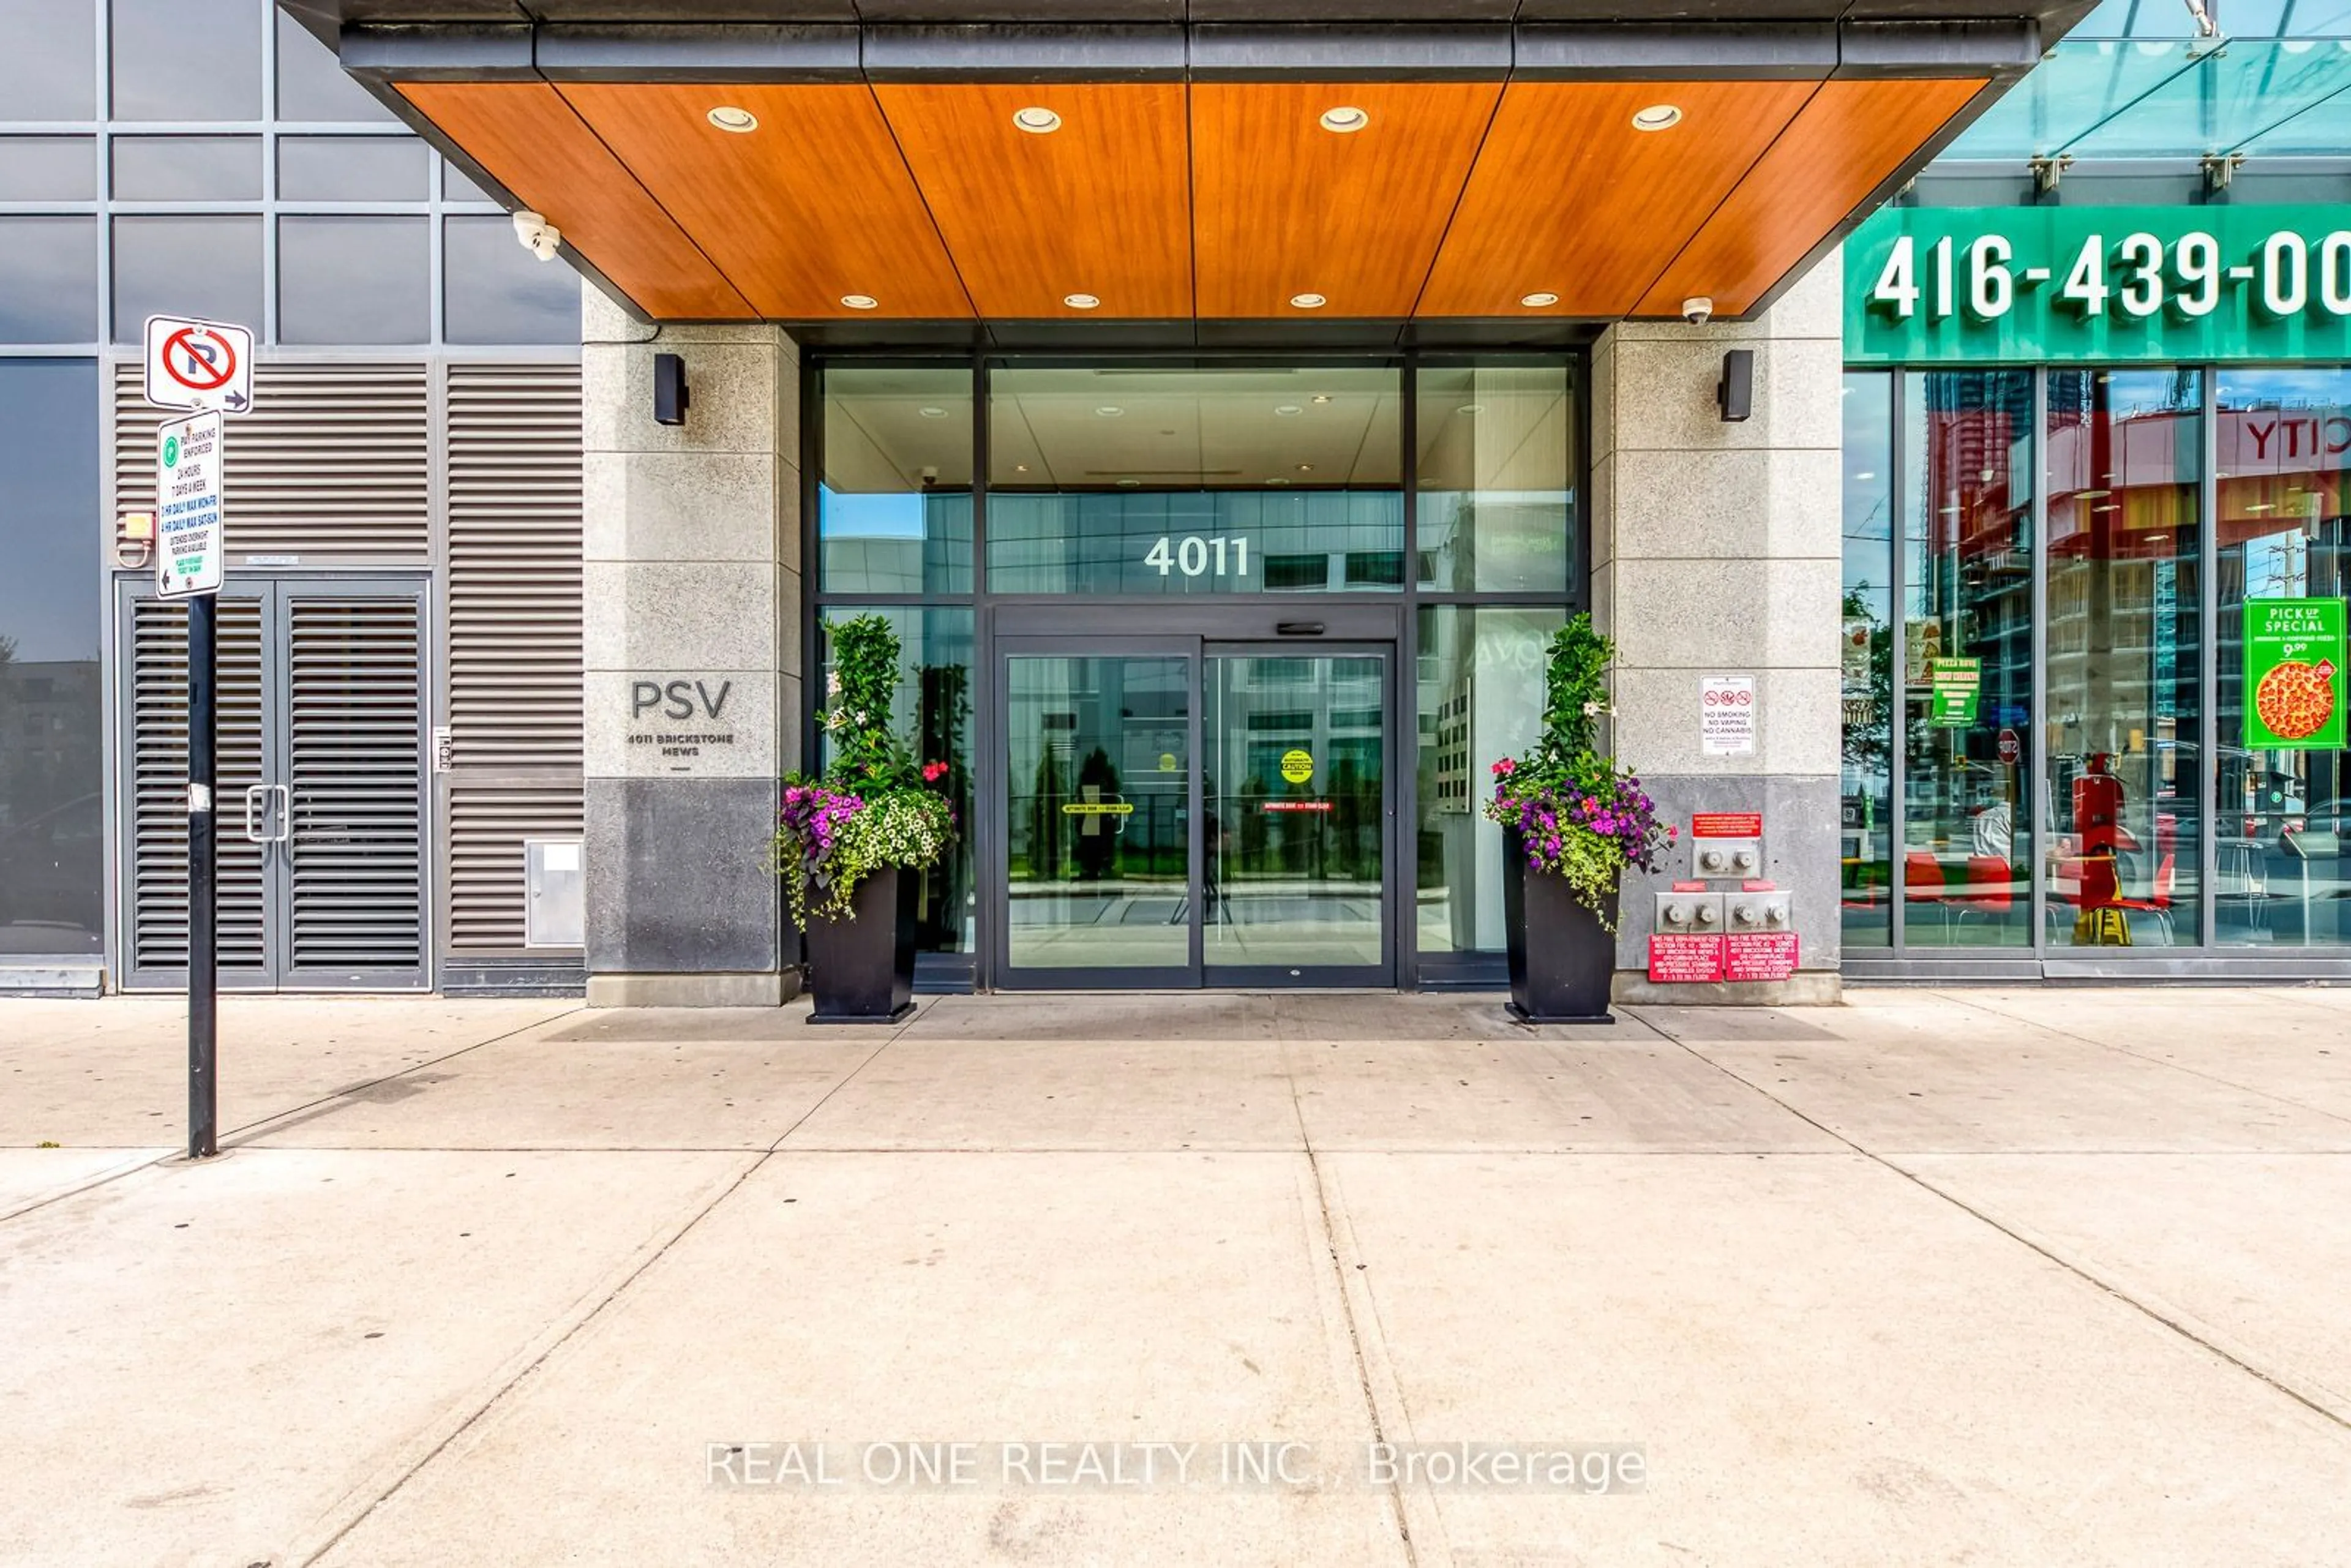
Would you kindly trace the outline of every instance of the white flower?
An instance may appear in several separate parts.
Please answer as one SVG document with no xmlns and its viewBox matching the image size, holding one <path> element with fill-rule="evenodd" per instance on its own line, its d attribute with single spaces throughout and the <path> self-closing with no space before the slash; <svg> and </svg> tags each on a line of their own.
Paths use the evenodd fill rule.
<svg viewBox="0 0 2351 1568">
<path fill-rule="evenodd" d="M 841 678 L 837 671 L 828 672 L 826 685 L 827 695 L 831 696 L 838 696 L 842 691 Z"/>
<path fill-rule="evenodd" d="M 1583 705 L 1583 711 L 1584 716 L 1591 717 L 1597 716 L 1604 712 L 1604 705 L 1597 701 L 1588 701 Z"/>
</svg>

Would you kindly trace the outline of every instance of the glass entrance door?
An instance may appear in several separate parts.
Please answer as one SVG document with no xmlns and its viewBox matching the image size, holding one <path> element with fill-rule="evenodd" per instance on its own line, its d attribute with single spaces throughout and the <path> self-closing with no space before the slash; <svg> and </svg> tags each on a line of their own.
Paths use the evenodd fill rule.
<svg viewBox="0 0 2351 1568">
<path fill-rule="evenodd" d="M 1099 639 L 1014 639 L 1001 643 L 1005 768 L 998 840 L 1003 846 L 998 981 L 1008 988 L 1157 988 L 1393 984 L 1392 652 L 1387 646 L 1300 647 Z"/>
</svg>

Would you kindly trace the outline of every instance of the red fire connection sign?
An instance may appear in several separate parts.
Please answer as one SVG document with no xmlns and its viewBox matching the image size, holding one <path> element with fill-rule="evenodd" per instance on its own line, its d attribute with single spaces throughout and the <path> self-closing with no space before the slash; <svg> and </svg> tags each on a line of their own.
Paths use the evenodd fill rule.
<svg viewBox="0 0 2351 1568">
<path fill-rule="evenodd" d="M 1693 815 L 1691 831 L 1693 838 L 1755 839 L 1762 836 L 1762 820 L 1761 812 L 1700 812 Z"/>
<path fill-rule="evenodd" d="M 1796 932 L 1747 932 L 1728 934 L 1719 939 L 1726 944 L 1723 977 L 1731 981 L 1782 980 L 1790 977 L 1797 968 L 1799 946 Z"/>
<path fill-rule="evenodd" d="M 1725 936 L 1721 935 L 1659 934 L 1649 938 L 1648 979 L 1656 983 L 1711 983 L 1722 980 L 1725 975 Z"/>
</svg>

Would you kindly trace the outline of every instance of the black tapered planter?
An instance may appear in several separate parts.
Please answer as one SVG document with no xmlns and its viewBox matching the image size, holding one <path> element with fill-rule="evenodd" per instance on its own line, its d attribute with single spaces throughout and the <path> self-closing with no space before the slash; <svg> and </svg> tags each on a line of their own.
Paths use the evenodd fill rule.
<svg viewBox="0 0 2351 1568">
<path fill-rule="evenodd" d="M 809 983 L 815 1002 L 810 1024 L 884 1024 L 899 1021 L 914 1010 L 913 989 L 921 871 L 893 867 L 873 872 L 859 883 L 850 901 L 853 918 L 841 920 L 811 910 L 804 941 Z"/>
<path fill-rule="evenodd" d="M 1617 943 L 1593 911 L 1578 898 L 1565 876 L 1528 867 L 1519 832 L 1508 830 L 1504 852 L 1504 904 L 1511 1014 L 1522 1022 L 1541 1024 L 1614 1024 L 1609 1008 Z M 1604 901 L 1610 924 L 1615 923 L 1619 897 L 1613 890 Z"/>
</svg>

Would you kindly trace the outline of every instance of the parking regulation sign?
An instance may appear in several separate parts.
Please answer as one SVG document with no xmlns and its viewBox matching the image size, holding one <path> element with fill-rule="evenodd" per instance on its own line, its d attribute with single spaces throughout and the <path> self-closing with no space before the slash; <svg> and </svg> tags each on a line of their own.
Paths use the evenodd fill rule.
<svg viewBox="0 0 2351 1568">
<path fill-rule="evenodd" d="M 146 319 L 144 339 L 146 353 L 144 390 L 146 402 L 159 407 L 196 411 L 217 411 L 232 416 L 246 414 L 252 407 L 253 334 L 249 329 L 229 324 L 156 315 Z"/>
<path fill-rule="evenodd" d="M 221 413 L 208 412 L 162 424 L 157 434 L 156 558 L 160 597 L 175 598 L 215 593 L 222 584 L 225 552 L 221 490 L 224 426 Z"/>
</svg>

